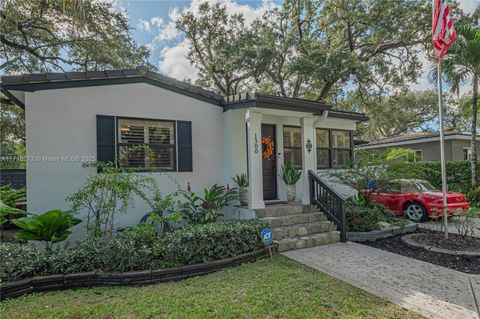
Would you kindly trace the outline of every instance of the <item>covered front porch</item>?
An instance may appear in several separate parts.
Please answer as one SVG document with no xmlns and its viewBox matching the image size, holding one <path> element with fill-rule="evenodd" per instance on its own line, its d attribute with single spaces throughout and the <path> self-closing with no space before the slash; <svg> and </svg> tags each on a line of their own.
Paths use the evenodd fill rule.
<svg viewBox="0 0 480 319">
<path fill-rule="evenodd" d="M 353 160 L 353 135 L 358 121 L 367 119 L 363 114 L 334 111 L 331 107 L 323 103 L 311 101 L 256 94 L 257 95 L 234 96 L 226 108 L 225 125 L 225 146 L 226 180 L 231 183 L 230 177 L 238 174 L 247 173 L 249 180 L 249 191 L 248 210 L 265 209 L 265 204 L 286 201 L 286 186 L 281 176 L 282 166 L 289 162 L 297 169 L 302 171 L 302 177 L 296 185 L 296 202 L 304 204 L 310 204 L 308 172 L 345 166 Z M 263 153 L 265 145 L 261 140 L 266 138 L 274 143 L 270 157 Z"/>
</svg>

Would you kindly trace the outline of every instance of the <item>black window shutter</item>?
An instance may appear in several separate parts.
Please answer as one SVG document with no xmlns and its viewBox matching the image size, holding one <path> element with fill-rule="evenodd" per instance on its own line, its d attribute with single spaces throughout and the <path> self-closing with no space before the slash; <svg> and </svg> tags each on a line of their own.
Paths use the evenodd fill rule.
<svg viewBox="0 0 480 319">
<path fill-rule="evenodd" d="M 177 121 L 177 129 L 178 143 L 177 141 L 178 149 L 178 172 L 193 172 L 192 153 L 192 127 L 190 121 Z"/>
<path fill-rule="evenodd" d="M 97 160 L 101 162 L 113 162 L 115 159 L 115 117 L 113 116 L 97 115 Z"/>
</svg>

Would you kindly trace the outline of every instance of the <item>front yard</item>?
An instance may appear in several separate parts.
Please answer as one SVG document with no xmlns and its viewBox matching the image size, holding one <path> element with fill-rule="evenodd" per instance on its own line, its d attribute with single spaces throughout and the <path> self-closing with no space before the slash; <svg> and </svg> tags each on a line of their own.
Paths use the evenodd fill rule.
<svg viewBox="0 0 480 319">
<path fill-rule="evenodd" d="M 246 264 L 201 277 L 195 277 L 180 282 L 150 285 L 141 287 L 127 287 L 97 288 L 62 291 L 40 294 L 35 294 L 0 303 L 0 312 L 4 318 L 155 318 L 159 317 L 180 318 L 359 318 L 422 318 L 373 295 L 281 256 L 277 255 L 272 259 L 265 259 L 252 264 Z"/>
</svg>

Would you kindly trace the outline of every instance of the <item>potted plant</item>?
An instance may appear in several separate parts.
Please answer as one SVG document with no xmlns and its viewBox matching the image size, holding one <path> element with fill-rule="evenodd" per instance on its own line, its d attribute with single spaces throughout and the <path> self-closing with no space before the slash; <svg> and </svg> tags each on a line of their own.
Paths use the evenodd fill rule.
<svg viewBox="0 0 480 319">
<path fill-rule="evenodd" d="M 282 178 L 286 185 L 287 202 L 288 201 L 290 202 L 295 200 L 296 194 L 296 189 L 295 184 L 297 183 L 301 176 L 301 171 L 294 168 L 292 163 L 289 161 L 286 165 L 282 166 Z"/>
<path fill-rule="evenodd" d="M 239 197 L 240 203 L 243 207 L 244 206 L 248 205 L 248 188 L 249 184 L 247 175 L 244 173 L 240 174 L 242 175 L 237 175 L 233 178 L 231 179 L 237 184 L 239 191 Z"/>
</svg>

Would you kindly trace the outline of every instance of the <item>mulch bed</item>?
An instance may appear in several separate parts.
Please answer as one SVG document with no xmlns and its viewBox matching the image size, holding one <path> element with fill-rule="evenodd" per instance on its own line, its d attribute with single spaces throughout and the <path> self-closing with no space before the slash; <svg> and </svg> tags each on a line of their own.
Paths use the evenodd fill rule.
<svg viewBox="0 0 480 319">
<path fill-rule="evenodd" d="M 445 239 L 443 233 L 424 232 L 413 235 L 412 237 L 417 243 L 434 247 L 448 249 L 448 250 L 467 251 L 480 252 L 480 238 L 472 238 L 468 241 L 465 241 L 460 235 L 456 234 L 449 234 L 448 239 Z"/>
<path fill-rule="evenodd" d="M 451 255 L 419 249 L 411 248 L 403 244 L 401 241 L 402 234 L 398 236 L 392 237 L 370 242 L 362 242 L 362 244 L 412 258 L 463 272 L 471 274 L 480 274 L 480 257 L 474 257 L 455 255 Z M 425 232 L 417 232 L 420 234 L 425 234 Z"/>
</svg>

